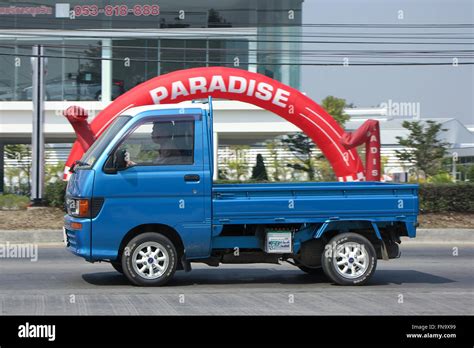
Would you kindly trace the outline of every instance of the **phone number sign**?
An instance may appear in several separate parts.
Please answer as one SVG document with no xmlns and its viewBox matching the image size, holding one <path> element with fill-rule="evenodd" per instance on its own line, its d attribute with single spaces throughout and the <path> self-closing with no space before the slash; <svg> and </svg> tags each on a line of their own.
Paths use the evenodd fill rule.
<svg viewBox="0 0 474 348">
<path fill-rule="evenodd" d="M 137 5 L 129 6 L 125 4 L 111 5 L 107 5 L 103 7 L 99 7 L 98 5 L 77 5 L 71 8 L 70 4 L 63 3 L 61 4 L 56 4 L 55 16 L 58 18 L 67 18 L 74 19 L 78 17 L 95 17 L 101 15 L 108 17 L 122 17 L 130 15 L 137 16 L 158 16 L 160 13 L 160 5 Z"/>
</svg>

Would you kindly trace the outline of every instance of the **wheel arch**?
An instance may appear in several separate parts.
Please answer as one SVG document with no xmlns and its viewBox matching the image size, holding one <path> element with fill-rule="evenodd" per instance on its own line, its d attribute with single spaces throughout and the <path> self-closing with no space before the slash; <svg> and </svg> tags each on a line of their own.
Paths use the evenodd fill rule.
<svg viewBox="0 0 474 348">
<path fill-rule="evenodd" d="M 337 220 L 327 220 L 315 231 L 314 236 L 315 239 L 323 238 L 327 239 L 331 239 L 334 235 L 346 232 L 351 232 L 363 235 L 365 234 L 358 232 L 358 230 L 365 230 L 372 231 L 369 240 L 377 242 L 382 240 L 382 236 L 379 228 L 374 220 L 366 219 L 339 219 Z"/>
<path fill-rule="evenodd" d="M 377 258 L 386 260 L 393 258 L 399 257 L 400 254 L 398 246 L 400 243 L 400 236 L 411 236 L 409 229 L 410 221 L 381 221 L 370 219 L 339 219 L 337 220 L 328 220 L 316 230 L 313 236 L 314 239 L 322 239 L 327 242 L 337 235 L 347 232 L 358 234 L 368 239 L 377 252 Z"/>
<path fill-rule="evenodd" d="M 145 233 L 149 232 L 153 232 L 161 234 L 168 238 L 172 242 L 175 247 L 178 254 L 178 260 L 185 254 L 185 250 L 183 242 L 178 232 L 174 228 L 170 226 L 165 224 L 153 223 L 148 223 L 146 224 L 142 224 L 135 227 L 128 231 L 121 241 L 119 249 L 118 258 L 120 258 L 126 246 L 130 240 L 139 235 Z"/>
</svg>

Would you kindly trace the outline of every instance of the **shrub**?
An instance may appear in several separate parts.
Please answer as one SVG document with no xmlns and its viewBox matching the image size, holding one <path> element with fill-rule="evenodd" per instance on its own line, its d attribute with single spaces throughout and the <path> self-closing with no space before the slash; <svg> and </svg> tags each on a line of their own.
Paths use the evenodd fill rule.
<svg viewBox="0 0 474 348">
<path fill-rule="evenodd" d="M 421 184 L 419 192 L 420 206 L 421 211 L 426 213 L 447 212 L 465 212 L 474 213 L 474 183 L 460 183 L 432 184 L 429 183 L 425 184 Z"/>
<path fill-rule="evenodd" d="M 256 160 L 256 164 L 253 168 L 252 171 L 252 175 L 251 179 L 253 180 L 262 181 L 268 181 L 268 177 L 263 157 L 261 154 L 257 154 Z"/>
<path fill-rule="evenodd" d="M 45 188 L 45 192 L 44 197 L 45 201 L 49 206 L 53 207 L 64 208 L 64 198 L 67 184 L 68 183 L 62 180 L 57 180 L 57 181 L 47 184 Z"/>
<path fill-rule="evenodd" d="M 434 175 L 427 178 L 426 182 L 429 183 L 437 184 L 446 183 L 452 183 L 453 181 L 453 180 L 452 176 L 448 173 L 441 173 Z"/>
<path fill-rule="evenodd" d="M 0 195 L 0 209 L 11 210 L 26 209 L 30 201 L 29 197 L 25 196 L 18 195 L 12 194 L 3 194 L 5 195 Z"/>
</svg>

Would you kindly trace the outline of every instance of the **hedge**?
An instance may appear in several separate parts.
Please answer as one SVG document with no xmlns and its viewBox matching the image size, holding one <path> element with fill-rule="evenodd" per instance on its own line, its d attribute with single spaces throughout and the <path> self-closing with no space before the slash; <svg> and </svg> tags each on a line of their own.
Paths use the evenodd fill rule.
<svg viewBox="0 0 474 348">
<path fill-rule="evenodd" d="M 0 210 L 15 210 L 26 209 L 30 201 L 30 197 L 13 194 L 0 194 Z"/>
<path fill-rule="evenodd" d="M 64 207 L 64 199 L 67 182 L 62 180 L 58 180 L 52 183 L 48 183 L 45 188 L 45 192 L 44 197 L 46 202 L 48 206 L 62 208 Z"/>
<path fill-rule="evenodd" d="M 449 212 L 457 212 L 474 213 L 474 183 L 469 183 L 432 184 L 420 184 L 419 196 L 420 202 L 420 208 L 421 212 L 426 213 Z"/>
</svg>

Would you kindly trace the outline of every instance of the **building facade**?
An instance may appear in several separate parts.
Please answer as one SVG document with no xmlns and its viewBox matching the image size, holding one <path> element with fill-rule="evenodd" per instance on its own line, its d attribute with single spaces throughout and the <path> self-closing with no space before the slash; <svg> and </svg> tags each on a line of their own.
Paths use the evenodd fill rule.
<svg viewBox="0 0 474 348">
<path fill-rule="evenodd" d="M 51 0 L 0 1 L 0 161 L 4 160 L 3 149 L 6 144 L 31 144 L 32 90 L 32 71 L 30 61 L 33 45 L 43 45 L 47 59 L 47 72 L 45 78 L 45 131 L 47 163 L 63 159 L 75 137 L 71 128 L 60 114 L 70 105 L 83 106 L 93 117 L 118 96 L 150 78 L 181 69 L 208 66 L 226 66 L 261 73 L 298 89 L 300 84 L 299 51 L 303 0 L 203 0 L 199 1 L 189 0 L 126 0 L 72 1 L 59 3 Z M 3 163 L 0 163 L 0 176 L 3 176 Z M 15 160 L 6 159 L 7 167 Z"/>
<path fill-rule="evenodd" d="M 31 144 L 32 120 L 32 74 L 30 60 L 33 45 L 44 45 L 47 58 L 45 117 L 46 163 L 53 164 L 66 160 L 75 136 L 72 128 L 62 115 L 62 111 L 72 105 L 79 105 L 88 111 L 91 119 L 118 96 L 144 81 L 176 70 L 206 66 L 227 66 L 261 73 L 298 89 L 300 85 L 299 55 L 303 0 L 274 0 L 130 1 L 75 1 L 60 3 L 51 0 L 33 1 L 0 1 L 0 163 L 0 183 L 5 169 L 14 168 L 19 161 L 30 161 L 28 157 L 20 159 L 5 158 L 3 149 L 6 144 Z M 257 154 L 261 152 L 270 169 L 274 158 L 283 166 L 291 161 L 292 154 L 282 148 L 272 149 L 271 140 L 282 135 L 299 131 L 294 125 L 271 113 L 255 106 L 239 102 L 217 100 L 214 106 L 215 115 L 214 138 L 216 142 L 215 163 L 228 164 L 243 159 L 249 176 Z M 393 174 L 404 170 L 404 164 L 396 160 L 395 151 L 400 148 L 395 136 L 407 133 L 401 125 L 402 120 L 387 117 L 387 110 L 380 108 L 359 109 L 345 110 L 352 118 L 346 125 L 347 130 L 354 131 L 368 118 L 380 119 L 381 124 L 382 156 L 385 160 L 386 174 Z M 473 134 L 454 119 L 442 119 L 444 125 L 450 129 L 447 141 L 453 144 L 451 151 L 459 154 L 461 163 L 472 163 Z M 299 179 L 289 172 L 281 174 L 284 179 Z"/>
<path fill-rule="evenodd" d="M 269 0 L 173 1 L 169 0 L 151 1 L 75 1 L 60 3 L 50 0 L 34 1 L 0 1 L 0 101 L 22 101 L 31 100 L 31 67 L 29 61 L 33 45 L 43 44 L 48 58 L 46 81 L 46 97 L 48 101 L 110 101 L 138 84 L 156 76 L 182 69 L 205 66 L 229 66 L 262 73 L 294 87 L 299 88 L 299 66 L 282 64 L 298 61 L 298 35 L 301 30 L 301 18 L 302 0 L 290 0 L 276 1 Z M 288 52 L 284 56 L 277 52 Z"/>
</svg>

